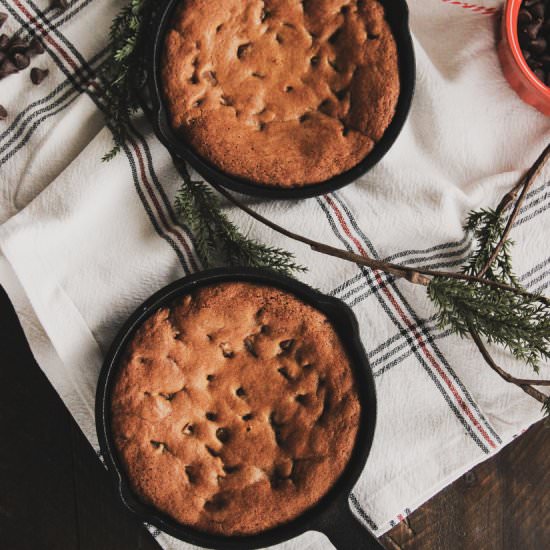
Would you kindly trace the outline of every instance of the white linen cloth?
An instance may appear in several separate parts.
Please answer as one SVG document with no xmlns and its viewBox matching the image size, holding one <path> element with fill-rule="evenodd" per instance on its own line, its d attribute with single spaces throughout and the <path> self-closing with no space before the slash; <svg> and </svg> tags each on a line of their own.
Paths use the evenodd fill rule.
<svg viewBox="0 0 550 550">
<path fill-rule="evenodd" d="M 96 382 L 105 352 L 122 322 L 145 298 L 164 285 L 200 267 L 189 231 L 175 223 L 170 203 L 180 182 L 164 148 L 157 142 L 142 116 L 137 118 L 134 136 L 123 152 L 109 164 L 99 161 L 112 142 L 102 116 L 92 71 L 104 60 L 108 25 L 123 1 L 73 0 L 65 13 L 47 8 L 49 0 L 0 0 L 0 9 L 11 15 L 3 32 L 24 31 L 41 37 L 48 52 L 32 62 L 51 71 L 41 86 L 31 86 L 27 71 L 0 81 L 0 97 L 10 116 L 0 124 L 0 280 L 14 303 L 39 364 L 97 450 L 93 411 Z M 378 166 L 352 185 L 325 197 L 294 202 L 275 202 L 247 199 L 259 212 L 295 231 L 330 244 L 413 265 L 448 268 L 458 267 L 472 246 L 460 227 L 470 209 L 495 205 L 533 161 L 550 138 L 550 120 L 520 101 L 504 80 L 495 51 L 499 1 L 468 3 L 440 0 L 410 0 L 411 21 L 417 60 L 417 86 L 410 117 L 393 148 Z M 378 424 L 371 456 L 351 499 L 352 510 L 379 535 L 477 463 L 488 458 L 542 416 L 538 403 L 488 369 L 472 342 L 450 335 L 434 325 L 434 310 L 423 288 L 317 254 L 254 223 L 244 214 L 228 207 L 231 218 L 252 237 L 293 250 L 310 271 L 299 278 L 353 306 L 376 379 L 379 402 Z M 550 170 L 545 170 L 530 193 L 513 231 L 515 264 L 525 287 L 543 292 L 550 284 L 550 213 Z M 280 548 L 331 548 L 326 537 L 309 532 Z M 528 368 L 511 359 L 507 353 L 492 349 L 501 365 L 516 375 L 532 375 Z M 161 545 L 167 548 L 190 548 L 151 528 Z"/>
</svg>

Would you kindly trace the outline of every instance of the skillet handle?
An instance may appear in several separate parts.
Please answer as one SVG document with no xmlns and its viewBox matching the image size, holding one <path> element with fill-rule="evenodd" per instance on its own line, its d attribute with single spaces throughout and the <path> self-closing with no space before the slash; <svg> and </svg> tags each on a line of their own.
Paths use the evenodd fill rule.
<svg viewBox="0 0 550 550">
<path fill-rule="evenodd" d="M 363 526 L 351 511 L 347 499 L 338 500 L 321 518 L 318 519 L 317 528 L 326 535 L 337 550 L 379 550 L 384 548 L 375 536 Z"/>
</svg>

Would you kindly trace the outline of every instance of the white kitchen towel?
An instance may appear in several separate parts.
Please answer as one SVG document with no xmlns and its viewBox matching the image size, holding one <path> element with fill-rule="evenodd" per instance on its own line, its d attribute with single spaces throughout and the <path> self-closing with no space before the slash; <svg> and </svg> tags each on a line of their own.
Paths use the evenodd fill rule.
<svg viewBox="0 0 550 550">
<path fill-rule="evenodd" d="M 0 0 L 0 9 L 9 13 L 6 31 L 41 37 L 48 53 L 32 61 L 51 72 L 40 86 L 31 86 L 27 71 L 0 81 L 0 97 L 10 116 L 0 124 L 0 280 L 13 300 L 37 360 L 97 450 L 93 412 L 95 386 L 105 351 L 124 320 L 146 297 L 169 282 L 201 268 L 189 230 L 176 222 L 171 203 L 180 182 L 165 150 L 154 137 L 142 116 L 136 118 L 132 137 L 120 155 L 108 164 L 99 160 L 111 146 L 111 135 L 104 123 L 95 70 L 105 60 L 108 25 L 123 1 L 73 0 L 65 13 L 47 7 L 50 0 Z M 473 245 L 460 228 L 470 209 L 495 205 L 550 140 L 550 120 L 520 101 L 502 76 L 495 49 L 500 1 L 471 3 L 440 0 L 410 0 L 411 19 L 417 62 L 417 87 L 410 116 L 394 147 L 378 166 L 351 186 L 322 197 L 290 203 L 247 199 L 259 212 L 295 231 L 348 250 L 418 266 L 457 269 Z M 228 214 L 248 235 L 292 250 L 309 271 L 299 278 L 347 302 L 357 315 L 376 381 L 379 400 L 378 425 L 371 456 L 350 501 L 352 509 L 369 528 L 380 534 L 474 465 L 491 456 L 541 416 L 540 405 L 516 387 L 506 383 L 485 365 L 474 345 L 435 326 L 433 308 L 423 288 L 313 252 L 264 228 L 229 206 Z M 522 283 L 531 290 L 544 292 L 549 285 L 550 170 L 545 170 L 529 194 L 514 227 L 514 258 Z M 325 536 L 310 532 L 280 548 L 331 548 Z M 498 361 L 513 374 L 532 375 L 528 368 L 493 348 Z M 189 548 L 152 528 L 161 545 L 167 548 Z"/>
</svg>

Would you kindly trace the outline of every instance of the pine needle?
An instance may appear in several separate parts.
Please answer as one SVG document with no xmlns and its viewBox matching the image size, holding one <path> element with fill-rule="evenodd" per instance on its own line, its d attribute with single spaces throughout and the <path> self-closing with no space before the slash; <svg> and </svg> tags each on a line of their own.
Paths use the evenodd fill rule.
<svg viewBox="0 0 550 550">
<path fill-rule="evenodd" d="M 306 268 L 296 263 L 293 254 L 281 248 L 269 246 L 255 240 L 250 239 L 243 235 L 234 223 L 230 221 L 221 209 L 218 198 L 210 187 L 204 182 L 192 180 L 184 176 L 184 182 L 177 193 L 175 201 L 176 210 L 182 222 L 188 225 L 194 235 L 197 251 L 202 262 L 206 267 L 222 265 L 260 267 L 269 268 L 289 276 L 294 272 L 304 272 Z"/>
</svg>

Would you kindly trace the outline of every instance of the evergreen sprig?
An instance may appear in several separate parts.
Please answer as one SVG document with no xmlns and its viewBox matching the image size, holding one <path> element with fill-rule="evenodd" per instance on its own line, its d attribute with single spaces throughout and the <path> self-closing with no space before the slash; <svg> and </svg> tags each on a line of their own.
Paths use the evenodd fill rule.
<svg viewBox="0 0 550 550">
<path fill-rule="evenodd" d="M 249 238 L 242 234 L 235 224 L 228 219 L 221 209 L 219 200 L 210 186 L 201 181 L 195 181 L 190 178 L 184 166 L 179 165 L 184 181 L 177 193 L 175 201 L 176 210 L 182 222 L 188 225 L 194 235 L 196 248 L 202 263 L 206 267 L 224 265 L 259 267 L 265 267 L 290 276 L 295 271 L 302 272 L 307 269 L 296 263 L 293 254 L 279 247 L 273 247 Z"/>
<path fill-rule="evenodd" d="M 140 103 L 138 91 L 142 85 L 145 77 L 143 60 L 144 56 L 145 35 L 155 4 L 152 0 L 131 0 L 113 20 L 110 30 L 110 55 L 99 71 L 98 76 L 103 84 L 103 95 L 102 102 L 106 111 L 105 116 L 113 135 L 114 147 L 104 155 L 102 161 L 109 161 L 117 155 L 127 140 L 130 132 L 130 123 L 132 114 L 140 108 Z"/>
<path fill-rule="evenodd" d="M 516 358 L 526 362 L 538 373 L 540 360 L 550 359 L 550 307 L 535 295 L 529 296 L 490 287 L 484 284 L 440 277 L 434 277 L 428 287 L 428 295 L 438 308 L 438 319 L 440 326 L 450 327 L 455 333 L 463 337 L 468 336 L 471 330 L 486 338 L 488 342 L 497 344 L 509 349 Z"/>
<path fill-rule="evenodd" d="M 464 227 L 465 231 L 471 233 L 473 238 L 477 243 L 477 247 L 471 255 L 463 269 L 464 273 L 477 276 L 489 260 L 493 251 L 504 234 L 505 224 L 502 213 L 492 209 L 481 209 L 469 213 Z M 505 239 L 498 254 L 485 273 L 484 278 L 508 284 L 519 287 L 519 283 L 513 271 L 512 264 L 511 249 L 514 243 L 509 239 Z"/>
<path fill-rule="evenodd" d="M 538 373 L 541 360 L 550 359 L 550 305 L 538 295 L 491 287 L 483 283 L 435 276 L 428 285 L 428 295 L 438 309 L 438 322 L 440 326 L 449 328 L 462 337 L 466 337 L 473 331 L 482 336 L 490 343 L 494 343 L 509 349 L 516 358 L 526 362 Z M 496 246 L 504 238 L 505 218 L 503 210 L 481 209 L 469 213 L 464 227 L 466 232 L 470 232 L 477 245 L 463 267 L 463 273 L 476 277 L 488 264 L 483 278 L 523 289 L 513 271 L 511 251 L 513 242 L 506 237 L 493 262 L 488 265 Z"/>
</svg>

